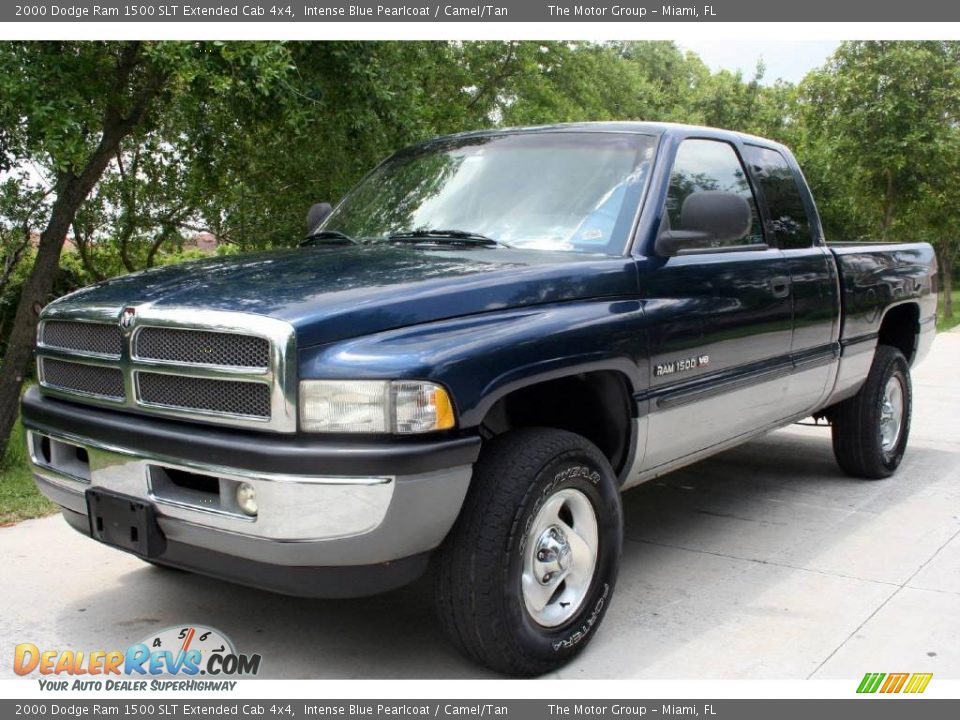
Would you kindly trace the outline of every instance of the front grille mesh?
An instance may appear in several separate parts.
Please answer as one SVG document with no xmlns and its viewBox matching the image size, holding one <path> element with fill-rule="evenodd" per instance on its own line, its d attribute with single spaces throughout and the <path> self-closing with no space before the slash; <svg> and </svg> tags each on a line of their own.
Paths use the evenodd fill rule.
<svg viewBox="0 0 960 720">
<path fill-rule="evenodd" d="M 43 325 L 41 336 L 41 344 L 50 347 L 119 357 L 121 351 L 121 334 L 118 326 L 103 323 L 60 321 L 46 321 Z"/>
<path fill-rule="evenodd" d="M 147 327 L 137 332 L 135 354 L 140 359 L 157 360 L 207 365 L 267 369 L 270 361 L 270 345 L 268 340 L 260 337 L 230 333 L 181 329 Z"/>
<path fill-rule="evenodd" d="M 50 358 L 43 358 L 41 364 L 43 384 L 67 391 L 119 400 L 125 399 L 125 392 L 122 372 L 118 369 L 63 361 Z"/>
<path fill-rule="evenodd" d="M 99 403 L 145 413 L 202 419 L 229 425 L 259 425 L 263 421 L 279 430 L 294 430 L 295 426 L 286 412 L 273 417 L 276 378 L 270 374 L 284 347 L 275 348 L 270 339 L 257 334 L 257 328 L 228 324 L 206 328 L 201 327 L 154 325 L 145 316 L 131 336 L 116 323 L 101 322 L 99 318 L 78 318 L 72 317 L 52 317 L 41 322 L 37 352 L 37 373 L 42 387 L 54 395 L 64 394 L 75 398 L 77 402 Z M 165 363 L 163 369 L 149 363 Z"/>
<path fill-rule="evenodd" d="M 269 419 L 271 414 L 271 388 L 267 383 L 221 380 L 146 372 L 137 372 L 140 402 L 171 407 Z"/>
</svg>

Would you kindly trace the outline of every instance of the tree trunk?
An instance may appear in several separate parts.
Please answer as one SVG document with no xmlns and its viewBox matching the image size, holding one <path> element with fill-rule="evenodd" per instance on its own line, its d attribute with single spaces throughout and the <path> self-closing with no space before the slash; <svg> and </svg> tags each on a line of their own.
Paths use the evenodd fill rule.
<svg viewBox="0 0 960 720">
<path fill-rule="evenodd" d="M 92 278 L 96 281 L 102 281 L 106 277 L 96 267 L 90 254 L 90 246 L 92 233 L 88 236 L 83 233 L 78 225 L 74 222 L 73 227 L 75 244 L 82 264 Z"/>
<path fill-rule="evenodd" d="M 953 275 L 953 259 L 948 253 L 944 253 L 945 257 L 941 264 L 942 280 L 943 306 L 943 317 L 946 319 L 953 319 L 953 313 L 952 285 Z"/>
<path fill-rule="evenodd" d="M 0 275 L 0 293 L 4 290 L 17 268 L 29 244 L 30 232 L 29 228 L 26 228 L 16 246 L 9 249 L 4 259 L 4 266 Z M 0 333 L 1 338 L 3 333 Z"/>
<path fill-rule="evenodd" d="M 39 209 L 50 192 L 49 190 L 40 196 L 28 210 L 20 228 L 20 232 L 13 247 L 8 249 L 4 259 L 4 266 L 0 278 L 0 291 L 4 290 L 20 263 L 30 243 L 32 226 L 34 215 Z M 0 338 L 5 336 L 0 328 Z"/>
<path fill-rule="evenodd" d="M 118 234 L 119 246 L 119 254 L 122 266 L 129 273 L 135 272 L 137 268 L 130 256 L 129 251 L 129 241 L 133 233 L 133 228 L 131 223 L 125 223 Z"/>
<path fill-rule="evenodd" d="M 116 153 L 121 141 L 136 128 L 165 84 L 167 76 L 165 72 L 152 72 L 125 114 L 118 106 L 108 106 L 104 112 L 103 128 L 99 143 L 78 175 L 68 171 L 59 172 L 56 184 L 56 199 L 52 205 L 50 218 L 40 237 L 38 252 L 30 275 L 24 283 L 0 373 L 0 458 L 4 457 L 11 430 L 18 415 L 20 394 L 25 370 L 31 357 L 38 321 L 38 310 L 49 299 L 59 267 L 59 258 L 65 238 L 79 208 L 102 176 L 107 166 Z M 138 62 L 140 44 L 136 42 L 128 45 L 117 67 L 117 87 L 125 86 Z"/>
<path fill-rule="evenodd" d="M 8 437 L 18 414 L 19 397 L 24 373 L 31 356 L 37 324 L 37 308 L 45 303 L 52 289 L 59 265 L 59 256 L 72 218 L 86 194 L 81 194 L 81 189 L 77 176 L 62 176 L 58 181 L 58 196 L 53 206 L 50 219 L 40 238 L 38 252 L 31 272 L 23 286 L 0 373 L 0 458 L 5 453 Z"/>
<path fill-rule="evenodd" d="M 151 244 L 146 259 L 145 268 L 152 268 L 156 260 L 156 256 L 161 247 L 173 236 L 176 229 L 174 218 L 167 218 L 161 224 L 161 231 Z"/>
<path fill-rule="evenodd" d="M 889 169 L 884 172 L 886 179 L 886 188 L 884 197 L 883 220 L 881 238 L 884 241 L 888 240 L 888 236 L 894 220 L 895 206 L 895 192 L 892 173 Z"/>
<path fill-rule="evenodd" d="M 130 175 L 135 179 L 127 188 L 127 175 L 122 153 L 122 147 L 118 146 L 116 154 L 117 169 L 121 180 L 121 198 L 124 209 L 122 225 L 118 234 L 120 260 L 125 270 L 129 273 L 135 272 L 136 268 L 129 254 L 129 242 L 134 233 L 137 213 L 135 187 L 138 159 L 138 153 L 134 153 Z"/>
</svg>

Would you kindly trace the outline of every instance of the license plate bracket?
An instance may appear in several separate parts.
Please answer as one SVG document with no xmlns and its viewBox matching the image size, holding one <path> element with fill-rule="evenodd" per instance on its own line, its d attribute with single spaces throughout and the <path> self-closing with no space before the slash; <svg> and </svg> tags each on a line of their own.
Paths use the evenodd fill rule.
<svg viewBox="0 0 960 720">
<path fill-rule="evenodd" d="M 156 558 L 166 550 L 166 540 L 157 522 L 155 510 L 152 505 L 137 498 L 95 488 L 90 488 L 85 492 L 91 537 L 113 547 L 124 550 L 145 558 Z"/>
</svg>

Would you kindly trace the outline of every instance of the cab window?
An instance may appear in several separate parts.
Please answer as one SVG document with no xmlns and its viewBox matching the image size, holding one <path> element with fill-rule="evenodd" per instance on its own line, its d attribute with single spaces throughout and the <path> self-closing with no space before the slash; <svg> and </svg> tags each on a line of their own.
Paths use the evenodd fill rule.
<svg viewBox="0 0 960 720">
<path fill-rule="evenodd" d="M 780 152 L 768 148 L 746 145 L 744 154 L 765 201 L 770 215 L 770 230 L 778 246 L 782 249 L 807 248 L 812 246 L 812 236 L 810 224 L 797 179 L 786 159 Z"/>
<path fill-rule="evenodd" d="M 722 191 L 734 193 L 744 198 L 750 207 L 752 220 L 750 230 L 745 237 L 729 243 L 714 242 L 703 245 L 704 248 L 761 244 L 765 242 L 755 199 L 745 170 L 733 146 L 725 142 L 705 139 L 690 139 L 682 142 L 678 149 L 670 177 L 664 222 L 673 230 L 684 230 L 681 220 L 681 210 L 685 199 L 693 193 L 703 191 Z"/>
</svg>

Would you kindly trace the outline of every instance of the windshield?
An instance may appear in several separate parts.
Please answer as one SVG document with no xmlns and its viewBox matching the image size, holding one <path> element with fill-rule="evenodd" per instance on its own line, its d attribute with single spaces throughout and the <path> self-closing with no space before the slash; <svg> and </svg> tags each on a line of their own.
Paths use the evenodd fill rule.
<svg viewBox="0 0 960 720">
<path fill-rule="evenodd" d="M 649 135 L 584 132 L 544 132 L 442 140 L 396 154 L 367 176 L 315 230 L 338 232 L 362 242 L 388 241 L 390 236 L 429 231 L 452 231 L 482 236 L 511 247 L 597 253 L 622 254 L 646 183 L 657 139 Z"/>
</svg>

